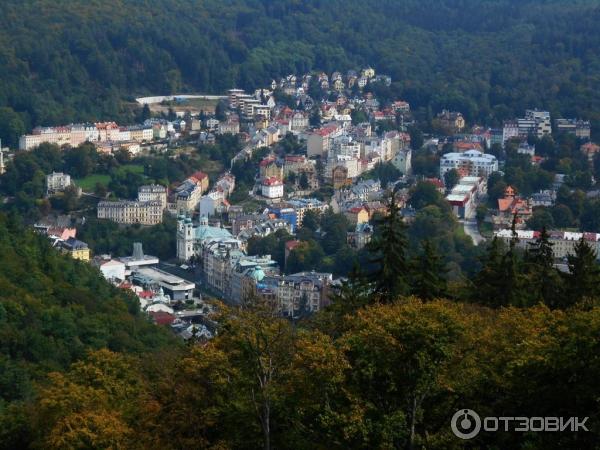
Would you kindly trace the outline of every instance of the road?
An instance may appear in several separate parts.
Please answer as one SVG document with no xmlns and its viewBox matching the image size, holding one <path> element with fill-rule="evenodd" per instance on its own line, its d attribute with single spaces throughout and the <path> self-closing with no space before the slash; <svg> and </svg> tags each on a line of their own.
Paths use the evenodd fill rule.
<svg viewBox="0 0 600 450">
<path fill-rule="evenodd" d="M 480 235 L 476 220 L 473 218 L 469 218 L 471 219 L 467 219 L 460 221 L 463 223 L 465 234 L 472 238 L 474 245 L 478 245 L 486 240 Z"/>
</svg>

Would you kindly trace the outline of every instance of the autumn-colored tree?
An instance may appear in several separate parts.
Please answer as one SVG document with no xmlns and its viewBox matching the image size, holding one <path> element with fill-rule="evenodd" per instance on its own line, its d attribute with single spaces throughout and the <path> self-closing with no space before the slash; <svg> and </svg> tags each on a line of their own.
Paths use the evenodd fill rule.
<svg viewBox="0 0 600 450">
<path fill-rule="evenodd" d="M 351 322 L 349 329 L 340 339 L 340 344 L 352 368 L 348 373 L 346 389 L 350 390 L 351 407 L 338 413 L 352 420 L 354 415 L 359 414 L 361 426 L 352 427 L 354 447 L 369 448 L 413 448 L 424 443 L 424 434 L 419 432 L 419 427 L 426 421 L 425 400 L 444 393 L 448 388 L 441 380 L 450 378 L 447 372 L 453 364 L 453 359 L 458 356 L 464 327 L 457 307 L 449 307 L 443 302 L 422 303 L 413 299 L 405 302 L 388 305 L 377 305 L 358 312 L 357 316 L 347 319 Z"/>
<path fill-rule="evenodd" d="M 73 364 L 67 373 L 50 373 L 49 384 L 41 388 L 38 395 L 39 399 L 32 411 L 37 437 L 34 443 L 34 447 L 47 449 L 106 448 L 143 448 L 144 439 L 135 427 L 135 418 L 144 411 L 143 404 L 144 390 L 143 379 L 131 358 L 105 350 L 100 350 L 89 354 L 85 360 Z"/>
</svg>

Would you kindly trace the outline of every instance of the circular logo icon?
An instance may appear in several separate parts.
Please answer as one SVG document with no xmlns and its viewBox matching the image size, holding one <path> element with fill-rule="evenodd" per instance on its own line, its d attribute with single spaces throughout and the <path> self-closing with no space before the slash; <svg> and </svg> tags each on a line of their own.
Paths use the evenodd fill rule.
<svg viewBox="0 0 600 450">
<path fill-rule="evenodd" d="M 475 411 L 468 409 L 461 409 L 454 414 L 451 420 L 451 428 L 454 434 L 458 437 L 465 440 L 474 438 L 479 432 L 481 428 L 481 420 L 479 415 Z"/>
</svg>

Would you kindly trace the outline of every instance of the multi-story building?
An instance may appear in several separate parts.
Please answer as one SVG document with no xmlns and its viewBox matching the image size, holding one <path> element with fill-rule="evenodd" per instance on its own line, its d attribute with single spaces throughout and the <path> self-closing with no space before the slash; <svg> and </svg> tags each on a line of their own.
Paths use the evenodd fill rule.
<svg viewBox="0 0 600 450">
<path fill-rule="evenodd" d="M 259 295 L 268 295 L 276 301 L 283 316 L 294 317 L 317 312 L 329 303 L 329 294 L 332 281 L 332 275 L 328 273 L 304 272 L 295 274 L 282 276 L 265 276 L 257 285 L 257 291 Z"/>
<path fill-rule="evenodd" d="M 45 176 L 46 177 L 47 194 L 51 195 L 55 193 L 64 191 L 67 187 L 71 186 L 71 179 L 70 175 L 59 172 L 54 172 Z"/>
<path fill-rule="evenodd" d="M 124 136 L 121 140 L 132 140 L 138 142 L 149 142 L 153 140 L 154 135 L 154 131 L 152 127 L 132 126 L 134 127 L 128 127 L 125 131 L 129 133 L 129 136 Z"/>
<path fill-rule="evenodd" d="M 298 227 L 302 226 L 304 216 L 307 211 L 314 211 L 320 214 L 326 211 L 330 206 L 324 203 L 317 199 L 312 198 L 303 198 L 299 199 L 288 200 L 287 204 L 296 211 L 296 222 Z"/>
<path fill-rule="evenodd" d="M 290 131 L 295 132 L 300 132 L 308 128 L 309 124 L 309 118 L 307 114 L 298 111 L 293 114 L 290 121 Z"/>
<path fill-rule="evenodd" d="M 67 145 L 73 147 L 77 146 L 87 141 L 93 142 L 99 139 L 98 131 L 94 126 L 82 124 L 73 124 L 71 125 L 56 127 L 41 127 L 35 128 L 31 134 L 21 136 L 19 140 L 19 149 L 24 150 L 29 150 L 45 143 L 55 144 L 60 146 Z"/>
<path fill-rule="evenodd" d="M 61 240 L 56 243 L 61 252 L 71 255 L 70 256 L 74 259 L 85 261 L 89 261 L 90 257 L 90 250 L 87 244 L 83 242 L 71 237 L 63 241 Z"/>
<path fill-rule="evenodd" d="M 220 134 L 238 134 L 240 130 L 240 126 L 239 121 L 235 120 L 226 120 L 228 121 L 221 122 L 218 124 L 217 133 Z"/>
<path fill-rule="evenodd" d="M 196 210 L 204 192 L 208 189 L 209 183 L 208 175 L 202 172 L 196 172 L 181 183 L 174 191 L 169 200 L 169 209 L 177 214 L 187 214 Z"/>
<path fill-rule="evenodd" d="M 268 177 L 263 180 L 261 186 L 261 192 L 263 196 L 267 198 L 272 199 L 282 198 L 284 194 L 284 186 L 283 182 L 279 179 L 275 177 Z"/>
<path fill-rule="evenodd" d="M 577 138 L 589 140 L 591 135 L 591 125 L 589 121 L 580 120 L 576 119 L 556 119 L 556 128 L 558 132 L 567 133 L 575 135 Z"/>
<path fill-rule="evenodd" d="M 153 201 L 157 201 L 161 203 L 161 208 L 164 210 L 167 206 L 167 188 L 161 185 L 151 184 L 153 185 L 143 185 L 138 188 L 138 201 L 143 202 Z"/>
<path fill-rule="evenodd" d="M 519 137 L 519 124 L 515 119 L 510 121 L 505 121 L 504 124 L 502 134 L 502 145 L 506 144 L 507 140 L 514 138 Z"/>
<path fill-rule="evenodd" d="M 533 110 L 526 110 L 525 115 L 525 120 L 533 120 L 535 124 L 534 134 L 539 138 L 543 137 L 545 135 L 550 135 L 552 131 L 551 120 L 549 111 L 542 111 L 535 109 Z"/>
<path fill-rule="evenodd" d="M 106 219 L 117 223 L 128 224 L 155 225 L 162 222 L 163 214 L 163 204 L 159 201 L 146 201 L 146 202 L 126 200 L 120 200 L 118 201 L 102 201 L 98 203 L 97 210 L 97 217 L 100 219 Z"/>
<path fill-rule="evenodd" d="M 60 146 L 67 145 L 73 147 L 80 145 L 85 142 L 124 142 L 132 140 L 138 142 L 148 142 L 154 139 L 154 135 L 155 131 L 151 125 L 146 126 L 120 127 L 114 122 L 102 122 L 104 123 L 86 124 L 74 124 L 57 127 L 42 127 L 35 128 L 31 134 L 21 136 L 19 142 L 19 148 L 23 150 L 28 150 L 38 146 L 43 143 L 55 144 Z"/>
<path fill-rule="evenodd" d="M 398 151 L 392 160 L 392 164 L 404 175 L 410 175 L 412 171 L 412 150 L 409 148 Z"/>
<path fill-rule="evenodd" d="M 519 118 L 514 121 L 504 122 L 503 139 L 504 144 L 509 139 L 513 137 L 518 137 L 525 138 L 531 135 L 541 138 L 545 135 L 551 134 L 552 130 L 551 124 L 550 113 L 546 111 L 532 110 L 526 110 L 525 118 Z"/>
<path fill-rule="evenodd" d="M 350 136 L 346 135 L 342 135 L 337 137 L 332 140 L 332 144 L 329 150 L 328 158 L 333 158 L 339 155 L 351 157 L 356 158 L 360 158 L 361 154 L 361 143 L 355 140 Z"/>
<path fill-rule="evenodd" d="M 239 106 L 238 98 L 242 96 L 246 95 L 244 90 L 242 89 L 229 89 L 228 92 L 228 99 L 230 107 L 234 109 L 238 108 Z"/>
<path fill-rule="evenodd" d="M 259 164 L 259 173 L 261 178 L 266 178 L 275 177 L 279 179 L 283 179 L 284 172 L 282 165 L 273 155 L 262 160 Z"/>
<path fill-rule="evenodd" d="M 342 129 L 336 125 L 332 125 L 315 130 L 307 134 L 307 154 L 309 157 L 314 156 L 327 157 L 331 148 L 332 140 L 342 134 Z"/>
<path fill-rule="evenodd" d="M 464 177 L 459 180 L 457 185 L 453 187 L 452 192 L 445 198 L 451 206 L 454 213 L 460 218 L 472 218 L 475 212 L 475 210 L 481 197 L 486 193 L 487 187 L 487 183 L 483 177 Z"/>
<path fill-rule="evenodd" d="M 600 153 L 600 145 L 599 147 L 596 143 L 589 142 L 584 144 L 580 147 L 581 152 L 585 154 L 587 157 L 590 163 L 592 163 L 596 155 Z"/>
<path fill-rule="evenodd" d="M 329 159 L 328 159 L 326 164 L 325 169 L 324 177 L 329 180 L 333 180 L 333 175 L 335 168 L 342 167 L 346 169 L 346 176 L 350 179 L 354 179 L 359 176 L 362 172 L 362 163 L 360 159 L 348 156 L 338 155 L 334 157 Z"/>
<path fill-rule="evenodd" d="M 498 162 L 495 156 L 489 154 L 485 154 L 476 150 L 471 150 L 463 153 L 448 153 L 442 156 L 440 160 L 440 177 L 443 179 L 445 173 L 455 168 L 462 176 L 475 176 L 487 178 L 490 174 L 498 170 Z"/>
<path fill-rule="evenodd" d="M 463 130 L 465 126 L 465 121 L 462 113 L 448 110 L 444 110 L 438 114 L 437 118 L 442 126 L 454 132 L 459 132 Z"/>
<path fill-rule="evenodd" d="M 563 231 L 549 231 L 549 242 L 551 243 L 555 258 L 561 259 L 574 254 L 574 248 L 583 238 L 592 248 L 596 252 L 597 258 L 600 258 L 600 234 L 596 233 L 562 232 Z M 515 237 L 517 238 L 516 244 L 517 248 L 526 249 L 539 238 L 540 232 L 529 230 L 515 230 L 516 237 L 513 233 L 511 229 L 504 229 L 495 232 L 494 235 L 503 241 L 508 245 Z"/>
</svg>

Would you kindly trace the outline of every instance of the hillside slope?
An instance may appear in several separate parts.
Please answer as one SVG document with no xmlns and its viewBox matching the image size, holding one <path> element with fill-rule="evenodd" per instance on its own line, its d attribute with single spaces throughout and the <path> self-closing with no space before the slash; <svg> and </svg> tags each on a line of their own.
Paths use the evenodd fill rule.
<svg viewBox="0 0 600 450">
<path fill-rule="evenodd" d="M 163 94 L 186 91 L 221 92 L 233 86 L 254 87 L 280 75 L 317 69 L 329 72 L 370 65 L 394 78 L 394 92 L 408 100 L 415 107 L 438 109 L 444 107 L 461 109 L 469 118 L 499 120 L 533 106 L 544 107 L 557 114 L 574 115 L 597 120 L 600 102 L 598 70 L 600 41 L 597 25 L 600 15 L 597 1 L 439 0 L 329 0 L 225 0 L 108 0 L 102 1 L 66 0 L 5 0 L 0 23 L 0 138 L 13 145 L 18 134 L 32 125 L 104 118 L 126 118 L 121 101 L 139 94 Z"/>
<path fill-rule="evenodd" d="M 30 398 L 34 393 L 36 383 L 44 379 L 47 372 L 65 369 L 85 355 L 88 351 L 103 348 L 126 354 L 143 354 L 161 349 L 176 342 L 169 332 L 153 325 L 140 311 L 135 297 L 113 287 L 89 264 L 73 260 L 51 249 L 45 238 L 23 230 L 23 225 L 0 214 L 0 430 L 0 443 L 11 428 L 5 424 L 15 419 L 10 405 Z"/>
</svg>

